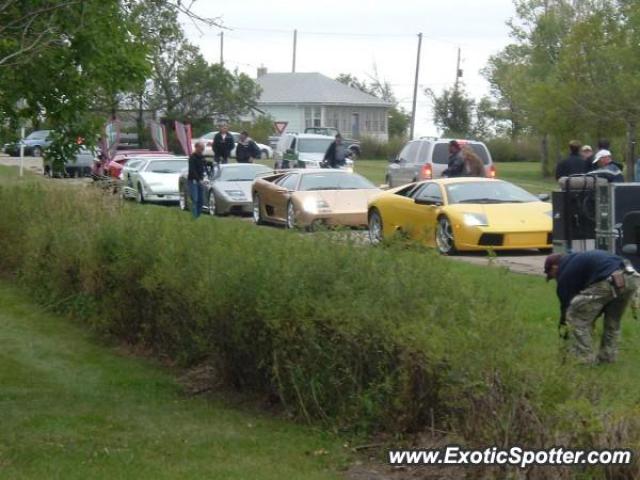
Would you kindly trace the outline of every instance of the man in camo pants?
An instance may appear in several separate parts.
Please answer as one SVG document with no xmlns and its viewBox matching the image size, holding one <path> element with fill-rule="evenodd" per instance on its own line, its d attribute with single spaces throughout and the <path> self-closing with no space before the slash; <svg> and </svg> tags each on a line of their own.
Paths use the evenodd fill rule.
<svg viewBox="0 0 640 480">
<path fill-rule="evenodd" d="M 545 273 L 548 279 L 557 279 L 557 293 L 561 306 L 561 327 L 570 340 L 570 349 L 583 363 L 610 363 L 616 360 L 621 317 L 640 286 L 640 275 L 620 257 L 598 250 L 565 255 L 559 254 L 550 255 L 545 262 Z M 604 313 L 604 328 L 598 355 L 594 355 L 592 335 L 596 320 Z"/>
</svg>

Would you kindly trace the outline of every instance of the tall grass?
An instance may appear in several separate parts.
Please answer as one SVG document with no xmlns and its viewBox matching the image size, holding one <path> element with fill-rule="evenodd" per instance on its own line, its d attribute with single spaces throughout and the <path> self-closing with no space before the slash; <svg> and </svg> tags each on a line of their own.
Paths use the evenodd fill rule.
<svg viewBox="0 0 640 480">
<path fill-rule="evenodd" d="M 553 349 L 540 349 L 536 338 L 550 326 L 538 311 L 524 311 L 505 272 L 491 272 L 491 280 L 505 288 L 484 288 L 475 277 L 460 276 L 450 263 L 427 250 L 399 245 L 376 249 L 322 236 L 307 236 L 275 229 L 259 229 L 243 222 L 203 218 L 197 222 L 176 209 L 124 205 L 92 189 L 64 190 L 40 184 L 0 188 L 0 267 L 18 278 L 42 302 L 65 311 L 100 332 L 146 346 L 186 366 L 207 362 L 219 373 L 216 381 L 240 390 L 269 395 L 299 417 L 336 428 L 363 431 L 418 432 L 432 428 L 450 431 L 469 445 L 584 446 L 635 446 L 639 439 L 636 412 L 607 410 L 596 399 L 603 394 L 592 385 L 590 374 L 571 365 L 560 365 Z M 577 478 L 571 470 L 541 468 L 531 478 Z M 610 471 L 608 478 L 637 478 L 638 468 Z M 605 478 L 605 471 L 592 469 L 589 478 Z"/>
</svg>

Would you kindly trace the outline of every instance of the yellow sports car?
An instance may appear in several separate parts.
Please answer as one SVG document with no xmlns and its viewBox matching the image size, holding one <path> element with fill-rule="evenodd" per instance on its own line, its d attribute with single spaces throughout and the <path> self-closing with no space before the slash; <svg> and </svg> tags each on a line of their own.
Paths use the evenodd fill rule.
<svg viewBox="0 0 640 480">
<path fill-rule="evenodd" d="M 467 177 L 422 181 L 389 190 L 374 198 L 369 204 L 368 213 L 369 233 L 372 243 L 377 243 L 399 232 L 412 238 L 435 246 L 443 254 L 452 254 L 457 251 L 527 249 L 550 249 L 552 245 L 552 208 L 550 204 L 511 183 L 499 180 Z"/>
</svg>

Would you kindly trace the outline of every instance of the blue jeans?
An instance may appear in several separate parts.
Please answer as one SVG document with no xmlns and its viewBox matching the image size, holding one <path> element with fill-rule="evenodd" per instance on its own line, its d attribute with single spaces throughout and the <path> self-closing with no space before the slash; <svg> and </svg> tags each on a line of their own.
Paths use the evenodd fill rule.
<svg viewBox="0 0 640 480">
<path fill-rule="evenodd" d="M 203 190 L 202 186 L 200 182 L 193 180 L 189 180 L 189 188 L 191 200 L 191 208 L 192 214 L 194 218 L 198 218 L 202 212 L 203 202 Z"/>
</svg>

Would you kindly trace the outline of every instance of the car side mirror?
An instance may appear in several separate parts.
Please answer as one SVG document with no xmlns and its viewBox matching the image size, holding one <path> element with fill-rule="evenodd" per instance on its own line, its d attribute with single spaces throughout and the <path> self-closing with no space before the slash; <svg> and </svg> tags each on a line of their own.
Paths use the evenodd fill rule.
<svg viewBox="0 0 640 480">
<path fill-rule="evenodd" d="M 442 206 L 442 202 L 432 200 L 423 198 L 416 198 L 413 202 L 420 205 L 437 206 Z"/>
<path fill-rule="evenodd" d="M 550 199 L 550 195 L 545 193 L 538 195 L 539 200 L 543 201 L 544 202 L 548 202 Z"/>
</svg>

